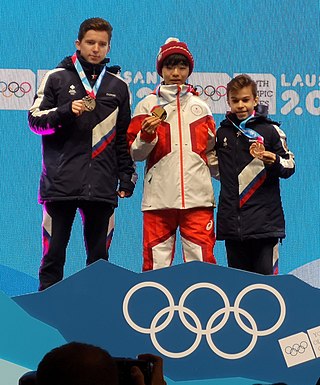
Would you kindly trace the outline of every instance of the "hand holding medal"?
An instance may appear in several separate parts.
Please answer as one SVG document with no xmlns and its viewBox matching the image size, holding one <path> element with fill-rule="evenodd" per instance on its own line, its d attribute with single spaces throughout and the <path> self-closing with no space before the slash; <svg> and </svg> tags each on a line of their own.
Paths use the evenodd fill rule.
<svg viewBox="0 0 320 385">
<path fill-rule="evenodd" d="M 90 112 L 94 110 L 96 106 L 96 102 L 95 99 L 88 95 L 81 99 L 72 101 L 72 111 L 75 115 L 79 117 L 82 113 L 86 111 Z"/>
<path fill-rule="evenodd" d="M 265 149 L 264 145 L 262 141 L 256 140 L 258 141 L 253 142 L 250 147 L 249 150 L 250 154 L 255 158 L 261 159 L 265 150 Z"/>
<path fill-rule="evenodd" d="M 166 111 L 163 107 L 159 106 L 158 106 L 151 112 L 151 116 L 146 117 L 142 123 L 142 131 L 152 135 L 155 133 L 157 128 L 161 122 L 165 120 L 167 116 L 167 112 Z"/>
<path fill-rule="evenodd" d="M 85 110 L 84 104 L 82 99 L 78 99 L 80 100 L 73 100 L 71 106 L 72 111 L 78 118 Z"/>
</svg>

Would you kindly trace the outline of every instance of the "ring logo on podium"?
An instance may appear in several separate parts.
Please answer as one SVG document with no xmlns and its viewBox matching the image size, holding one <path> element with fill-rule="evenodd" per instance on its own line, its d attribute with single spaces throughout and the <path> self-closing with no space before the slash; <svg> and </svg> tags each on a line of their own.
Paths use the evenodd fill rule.
<svg viewBox="0 0 320 385">
<path fill-rule="evenodd" d="M 307 333 L 303 331 L 297 333 L 283 338 L 279 340 L 280 347 L 285 360 L 288 367 L 299 365 L 308 361 L 320 358 L 320 352 L 317 348 L 319 340 L 318 339 L 318 334 L 320 337 L 320 326 L 307 330 Z"/>
<path fill-rule="evenodd" d="M 221 288 L 214 284 L 206 282 L 196 283 L 185 290 L 180 297 L 178 304 L 176 304 L 172 295 L 166 287 L 156 282 L 148 281 L 137 284 L 130 289 L 125 296 L 122 307 L 124 316 L 127 323 L 136 331 L 143 334 L 149 334 L 152 342 L 157 351 L 166 356 L 172 358 L 184 358 L 196 351 L 204 335 L 208 345 L 213 352 L 224 359 L 234 360 L 242 358 L 249 354 L 254 348 L 259 337 L 270 335 L 279 329 L 284 321 L 286 314 L 286 307 L 285 302 L 281 294 L 274 288 L 265 284 L 253 284 L 246 287 L 238 294 L 232 307 L 226 294 Z M 256 290 L 263 290 L 272 294 L 279 303 L 280 310 L 278 318 L 272 326 L 263 330 L 259 330 L 256 322 L 252 315 L 240 306 L 242 299 L 249 293 Z M 159 311 L 154 316 L 150 323 L 150 327 L 144 327 L 137 324 L 132 318 L 129 312 L 129 304 L 132 296 L 146 288 L 151 288 L 158 289 L 167 299 L 168 305 Z M 186 329 L 195 334 L 194 342 L 185 350 L 178 352 L 173 352 L 168 350 L 161 346 L 157 338 L 157 334 L 165 329 L 171 322 L 174 316 L 177 311 L 181 322 Z M 239 352 L 235 353 L 228 353 L 221 350 L 217 347 L 214 341 L 214 334 L 219 331 L 227 324 L 232 312 L 239 328 L 251 336 L 251 340 L 246 348 Z M 205 327 L 203 329 L 200 319 L 194 311 L 185 306 L 185 302 L 189 295 L 199 289 L 208 289 L 213 291 L 220 296 L 223 302 L 224 306 L 213 313 L 209 318 Z M 193 325 L 187 320 L 186 314 L 193 321 Z M 241 317 L 243 317 L 248 321 L 244 323 Z M 220 322 L 214 324 L 218 318 Z M 159 319 L 164 320 L 159 324 Z"/>
<path fill-rule="evenodd" d="M 285 348 L 285 352 L 289 355 L 294 356 L 305 353 L 306 350 L 308 346 L 308 343 L 305 341 L 303 341 L 299 344 L 295 344 L 292 346 L 288 346 Z"/>
</svg>

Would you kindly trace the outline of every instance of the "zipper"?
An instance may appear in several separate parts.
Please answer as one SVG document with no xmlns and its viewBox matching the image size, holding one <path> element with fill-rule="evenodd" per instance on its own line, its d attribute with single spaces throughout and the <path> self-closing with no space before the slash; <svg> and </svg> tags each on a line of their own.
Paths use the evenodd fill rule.
<svg viewBox="0 0 320 385">
<path fill-rule="evenodd" d="M 184 183 L 184 172 L 183 151 L 183 144 L 182 127 L 181 114 L 180 95 L 181 89 L 182 88 L 178 87 L 177 100 L 178 124 L 179 136 L 179 142 L 180 146 L 179 147 L 180 167 L 180 182 L 181 194 L 182 208 L 185 208 L 185 204 Z"/>
<path fill-rule="evenodd" d="M 238 177 L 239 173 L 238 159 L 239 149 L 238 151 L 239 143 L 239 137 L 241 136 L 241 132 L 239 131 L 237 132 L 240 132 L 240 135 L 236 135 L 236 147 L 235 156 L 236 170 L 237 177 L 238 183 L 238 206 L 237 225 L 237 230 L 239 239 L 241 239 L 241 211 L 239 197 L 239 181 Z"/>
</svg>

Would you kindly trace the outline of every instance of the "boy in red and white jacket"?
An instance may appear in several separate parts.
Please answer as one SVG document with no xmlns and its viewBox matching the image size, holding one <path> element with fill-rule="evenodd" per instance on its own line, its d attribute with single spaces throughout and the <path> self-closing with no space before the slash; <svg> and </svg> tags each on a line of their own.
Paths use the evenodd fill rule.
<svg viewBox="0 0 320 385">
<path fill-rule="evenodd" d="M 216 176 L 218 168 L 214 149 L 215 141 L 215 123 L 208 105 L 200 99 L 193 87 L 185 83 L 194 68 L 194 59 L 186 44 L 170 37 L 160 49 L 156 61 L 157 72 L 163 78 L 163 82 L 137 105 L 127 135 L 131 155 L 134 161 L 146 161 L 142 206 L 143 216 L 143 271 L 170 266 L 173 262 L 177 228 L 180 230 L 184 262 L 195 261 L 193 260 L 215 263 L 213 249 L 215 242 L 213 211 L 215 204 L 211 176 Z"/>
</svg>

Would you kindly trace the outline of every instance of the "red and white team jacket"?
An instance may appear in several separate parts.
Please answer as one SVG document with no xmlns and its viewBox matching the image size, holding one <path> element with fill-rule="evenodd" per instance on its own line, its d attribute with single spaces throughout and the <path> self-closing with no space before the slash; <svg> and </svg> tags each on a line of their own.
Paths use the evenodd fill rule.
<svg viewBox="0 0 320 385">
<path fill-rule="evenodd" d="M 142 161 L 146 160 L 143 197 L 142 204 L 142 211 L 164 209 L 186 209 L 198 207 L 211 207 L 215 205 L 211 176 L 218 177 L 218 165 L 214 148 L 216 130 L 214 121 L 208 105 L 197 96 L 190 85 L 160 85 L 155 92 L 143 99 L 137 106 L 128 129 L 127 137 L 131 155 L 134 161 Z M 159 105 L 166 110 L 167 116 L 157 129 L 156 133 L 152 135 L 141 131 L 141 123 Z"/>
</svg>

